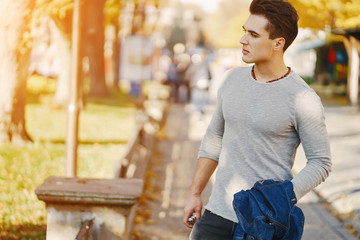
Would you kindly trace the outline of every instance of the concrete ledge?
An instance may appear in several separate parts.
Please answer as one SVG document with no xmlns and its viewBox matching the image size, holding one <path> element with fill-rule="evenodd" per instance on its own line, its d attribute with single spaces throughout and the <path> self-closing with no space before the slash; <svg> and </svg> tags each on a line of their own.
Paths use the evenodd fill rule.
<svg viewBox="0 0 360 240">
<path fill-rule="evenodd" d="M 75 239 L 83 223 L 89 220 L 93 221 L 94 225 L 91 235 L 100 240 L 124 240 L 129 238 L 138 198 L 141 196 L 143 189 L 143 179 L 90 179 L 80 178 L 48 177 L 35 191 L 38 198 L 46 203 L 46 207 L 48 214 L 46 239 L 51 240 L 60 240 Z"/>
<path fill-rule="evenodd" d="M 47 214 L 47 223 L 46 240 L 62 240 L 75 239 L 79 232 L 79 230 L 84 222 L 91 220 L 94 222 L 92 230 L 90 234 L 94 239 L 103 240 L 126 240 L 130 239 L 130 234 L 132 226 L 132 220 L 135 213 L 136 205 L 126 208 L 118 206 L 99 206 L 80 204 L 73 205 L 69 204 L 46 203 Z"/>
</svg>

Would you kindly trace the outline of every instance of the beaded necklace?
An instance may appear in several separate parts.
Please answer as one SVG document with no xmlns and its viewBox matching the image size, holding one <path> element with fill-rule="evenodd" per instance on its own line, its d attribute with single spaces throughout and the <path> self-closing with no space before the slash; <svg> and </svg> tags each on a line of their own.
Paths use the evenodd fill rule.
<svg viewBox="0 0 360 240">
<path fill-rule="evenodd" d="M 272 80 L 270 80 L 264 83 L 269 83 L 277 81 L 288 76 L 291 72 L 291 68 L 289 67 L 287 67 L 288 69 L 287 73 L 280 77 Z M 256 80 L 257 80 L 255 74 L 254 70 L 254 66 L 252 66 L 252 70 L 251 71 L 252 77 Z"/>
</svg>

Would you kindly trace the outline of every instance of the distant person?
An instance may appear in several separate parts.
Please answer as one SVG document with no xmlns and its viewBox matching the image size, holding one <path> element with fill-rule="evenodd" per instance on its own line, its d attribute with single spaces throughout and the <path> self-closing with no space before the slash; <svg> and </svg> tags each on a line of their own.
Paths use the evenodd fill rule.
<svg viewBox="0 0 360 240">
<path fill-rule="evenodd" d="M 272 196 L 269 200 L 279 204 L 283 201 L 293 204 L 327 178 L 331 169 L 331 161 L 329 140 L 325 123 L 322 103 L 314 91 L 294 72 L 284 64 L 284 52 L 294 40 L 298 32 L 298 16 L 296 11 L 287 0 L 253 0 L 250 6 L 250 15 L 243 26 L 244 34 L 240 41 L 242 45 L 242 61 L 253 64 L 252 66 L 234 68 L 228 72 L 218 94 L 216 106 L 212 118 L 202 142 L 198 155 L 197 164 L 188 202 L 184 210 L 183 223 L 192 230 L 190 240 L 234 239 L 260 239 L 244 231 L 238 216 L 238 212 L 251 215 L 256 205 L 243 206 L 235 212 L 233 206 L 234 194 L 245 193 L 255 185 L 270 182 L 260 180 L 270 179 L 276 182 L 276 187 L 286 185 L 288 196 Z M 307 165 L 293 178 L 291 170 L 294 163 L 296 151 L 301 141 L 307 158 Z M 217 169 L 215 181 L 210 198 L 202 215 L 203 202 L 201 195 L 215 169 Z M 257 231 L 264 232 L 267 226 L 270 230 L 277 225 L 272 219 L 264 217 L 263 224 Z M 296 220 L 290 224 L 289 219 L 282 219 L 288 224 L 301 229 L 303 222 Z M 187 220 L 195 214 L 197 222 L 193 225 Z M 301 232 L 297 233 L 291 231 L 286 234 L 298 234 L 297 238 L 286 239 L 301 239 Z M 265 239 L 284 239 L 271 237 Z"/>
<path fill-rule="evenodd" d="M 181 100 L 183 102 L 188 102 L 190 99 L 191 94 L 190 90 L 190 83 L 189 74 L 187 74 L 188 70 L 191 65 L 190 63 L 191 61 L 191 57 L 187 54 L 183 54 L 179 60 L 178 69 L 178 74 L 180 83 L 179 86 L 179 100 Z"/>
<path fill-rule="evenodd" d="M 176 102 L 179 100 L 179 87 L 180 83 L 179 70 L 177 62 L 172 57 L 172 61 L 170 65 L 169 66 L 167 73 L 167 77 L 166 84 L 168 84 L 170 87 L 170 99 Z"/>
<path fill-rule="evenodd" d="M 196 110 L 203 114 L 204 114 L 206 105 L 208 100 L 208 92 L 210 84 L 211 79 L 211 75 L 209 67 L 209 64 L 207 59 L 205 50 L 200 54 L 194 54 L 192 57 L 192 64 L 189 68 L 188 72 L 190 73 L 188 77 L 190 82 L 191 98 L 191 103 L 195 106 Z"/>
</svg>

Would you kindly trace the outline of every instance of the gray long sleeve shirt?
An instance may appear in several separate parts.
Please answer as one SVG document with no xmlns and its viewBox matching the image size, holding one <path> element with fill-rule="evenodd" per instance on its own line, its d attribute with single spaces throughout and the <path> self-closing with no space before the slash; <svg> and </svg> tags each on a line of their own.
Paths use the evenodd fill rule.
<svg viewBox="0 0 360 240">
<path fill-rule="evenodd" d="M 256 81 L 251 75 L 251 67 L 239 67 L 232 70 L 228 73 L 218 93 L 218 98 L 213 116 L 202 142 L 198 157 L 210 158 L 218 162 L 216 178 L 209 201 L 205 208 L 227 219 L 238 222 L 232 206 L 233 195 L 239 191 L 251 188 L 256 181 L 264 179 L 283 180 L 291 180 L 293 184 L 295 193 L 298 199 L 325 180 L 331 169 L 331 161 L 329 141 L 324 118 L 323 107 L 319 98 L 316 94 L 296 73 L 292 72 L 286 77 L 271 83 L 264 83 Z M 294 163 L 296 150 L 301 141 L 307 158 L 307 165 L 293 178 L 291 170 Z"/>
</svg>

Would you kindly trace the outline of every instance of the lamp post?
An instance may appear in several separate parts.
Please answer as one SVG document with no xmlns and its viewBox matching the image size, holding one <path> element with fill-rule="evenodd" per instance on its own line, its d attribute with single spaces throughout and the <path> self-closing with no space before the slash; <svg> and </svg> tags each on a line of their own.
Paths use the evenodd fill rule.
<svg viewBox="0 0 360 240">
<path fill-rule="evenodd" d="M 77 159 L 78 137 L 79 115 L 80 108 L 79 97 L 80 68 L 79 57 L 80 23 L 80 0 L 74 0 L 73 16 L 72 33 L 72 67 L 71 71 L 70 92 L 70 99 L 68 107 L 68 120 L 66 144 L 66 177 L 73 177 L 77 175 Z"/>
</svg>

